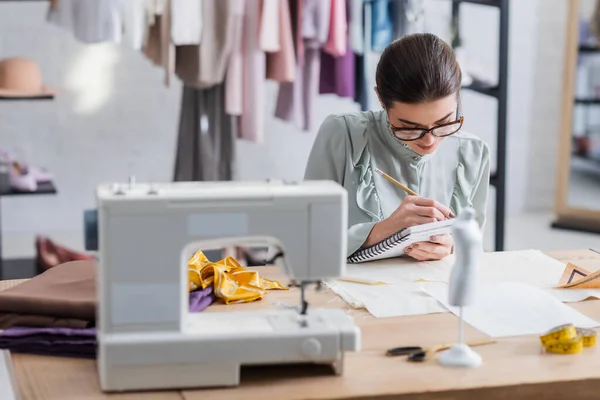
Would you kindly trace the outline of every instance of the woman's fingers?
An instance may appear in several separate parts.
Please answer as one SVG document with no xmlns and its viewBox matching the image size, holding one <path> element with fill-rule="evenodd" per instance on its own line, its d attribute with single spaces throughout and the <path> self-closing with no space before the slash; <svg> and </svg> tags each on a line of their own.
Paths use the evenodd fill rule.
<svg viewBox="0 0 600 400">
<path fill-rule="evenodd" d="M 412 245 L 405 249 L 405 253 L 414 258 L 420 261 L 429 260 L 439 260 L 449 255 L 451 251 L 451 246 L 438 244 L 434 243 L 424 242 L 420 242 Z"/>
<path fill-rule="evenodd" d="M 414 210 L 416 214 L 422 217 L 435 218 L 435 220 L 440 221 L 444 220 L 447 218 L 446 217 L 441 211 L 434 207 L 430 207 L 418 206 L 416 204 Z"/>
<path fill-rule="evenodd" d="M 454 245 L 454 242 L 452 236 L 448 234 L 443 234 L 439 235 L 435 235 L 430 237 L 430 241 L 437 244 L 448 246 L 450 246 L 450 247 Z"/>
<path fill-rule="evenodd" d="M 422 197 L 412 196 L 410 200 L 412 202 L 417 206 L 424 207 L 433 208 L 437 210 L 446 218 L 453 218 L 454 214 L 450 208 L 444 205 L 433 199 Z"/>
</svg>

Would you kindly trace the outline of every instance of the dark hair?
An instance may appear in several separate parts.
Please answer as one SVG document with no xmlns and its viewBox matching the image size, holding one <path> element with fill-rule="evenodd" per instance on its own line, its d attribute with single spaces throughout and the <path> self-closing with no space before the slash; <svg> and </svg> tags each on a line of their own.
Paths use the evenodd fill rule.
<svg viewBox="0 0 600 400">
<path fill-rule="evenodd" d="M 435 35 L 428 33 L 419 33 L 404 36 L 394 41 L 385 48 L 377 65 L 376 78 L 377 89 L 384 106 L 389 109 L 395 101 L 413 104 L 434 101 L 453 94 L 458 94 L 461 87 L 462 73 L 452 48 L 445 42 Z"/>
</svg>

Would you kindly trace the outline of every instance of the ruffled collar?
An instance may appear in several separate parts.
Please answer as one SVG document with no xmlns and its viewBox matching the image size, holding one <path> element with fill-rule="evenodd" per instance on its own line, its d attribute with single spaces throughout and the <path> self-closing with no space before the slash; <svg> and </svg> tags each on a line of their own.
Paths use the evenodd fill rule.
<svg viewBox="0 0 600 400">
<path fill-rule="evenodd" d="M 383 110 L 381 110 L 376 118 L 380 129 L 379 130 L 384 137 L 385 142 L 396 152 L 411 161 L 418 164 L 427 160 L 432 156 L 430 154 L 422 155 L 416 152 L 405 143 L 398 139 L 391 130 L 389 119 L 387 113 Z"/>
</svg>

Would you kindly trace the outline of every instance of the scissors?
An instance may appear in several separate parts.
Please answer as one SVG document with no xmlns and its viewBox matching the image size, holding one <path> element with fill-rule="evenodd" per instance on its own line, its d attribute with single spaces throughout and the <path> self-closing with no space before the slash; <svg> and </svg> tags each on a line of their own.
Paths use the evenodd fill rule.
<svg viewBox="0 0 600 400">
<path fill-rule="evenodd" d="M 443 345 L 438 345 L 427 348 L 416 346 L 397 347 L 387 350 L 386 355 L 389 356 L 398 356 L 407 355 L 408 361 L 417 362 L 421 362 L 431 358 L 437 352 L 448 349 L 455 344 L 445 344 Z M 474 341 L 465 343 L 469 346 L 478 346 L 495 343 L 495 340 L 481 340 L 479 341 Z"/>
</svg>

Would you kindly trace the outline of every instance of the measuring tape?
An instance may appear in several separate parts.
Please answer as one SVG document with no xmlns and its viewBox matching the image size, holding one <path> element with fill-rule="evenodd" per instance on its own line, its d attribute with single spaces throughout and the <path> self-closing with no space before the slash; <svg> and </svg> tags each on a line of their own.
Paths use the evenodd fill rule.
<svg viewBox="0 0 600 400">
<path fill-rule="evenodd" d="M 582 352 L 584 347 L 590 347 L 595 346 L 597 339 L 597 333 L 593 330 L 581 328 L 577 328 L 571 324 L 565 324 L 552 329 L 540 337 L 541 345 L 549 352 L 561 354 L 576 354 Z"/>
</svg>

